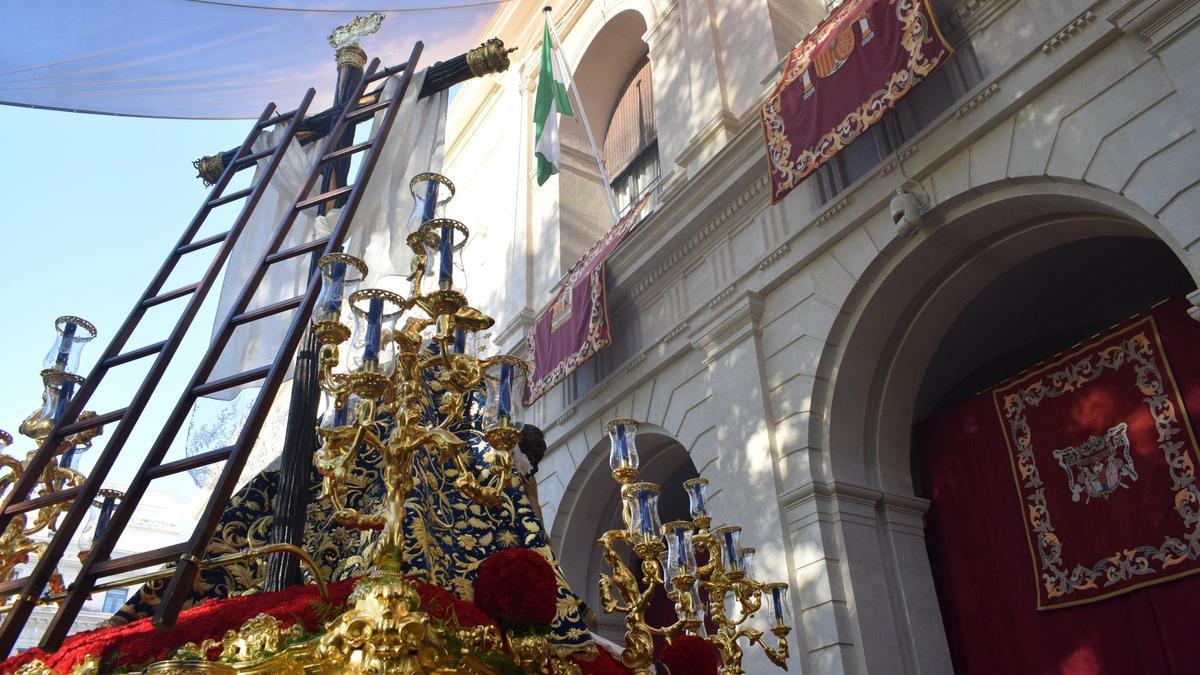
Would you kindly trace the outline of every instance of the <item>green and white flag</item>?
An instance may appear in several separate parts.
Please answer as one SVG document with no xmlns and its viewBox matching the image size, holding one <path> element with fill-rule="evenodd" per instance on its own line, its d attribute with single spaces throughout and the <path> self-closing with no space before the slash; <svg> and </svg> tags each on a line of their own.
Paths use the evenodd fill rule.
<svg viewBox="0 0 1200 675">
<path fill-rule="evenodd" d="M 567 89 L 553 54 L 548 21 L 544 29 L 541 53 L 541 63 L 536 93 L 534 113 L 535 133 L 535 154 L 537 158 L 537 182 L 541 186 L 550 176 L 559 173 L 560 157 L 558 114 L 573 115 Z"/>
</svg>

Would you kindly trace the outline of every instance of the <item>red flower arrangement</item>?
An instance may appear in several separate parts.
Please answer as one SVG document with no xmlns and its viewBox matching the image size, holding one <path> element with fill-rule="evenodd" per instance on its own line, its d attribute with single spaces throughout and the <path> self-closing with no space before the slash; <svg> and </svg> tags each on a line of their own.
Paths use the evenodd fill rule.
<svg viewBox="0 0 1200 675">
<path fill-rule="evenodd" d="M 507 630 L 550 626 L 557 613 L 557 585 L 554 571 L 544 557 L 533 550 L 514 548 L 500 551 L 491 555 L 479 565 L 474 585 L 475 605 Z"/>
<path fill-rule="evenodd" d="M 661 650 L 659 659 L 672 675 L 717 675 L 719 667 L 718 656 L 714 648 L 703 638 L 696 636 L 685 636 L 675 637 Z"/>
<path fill-rule="evenodd" d="M 0 663 L 0 673 L 11 673 L 36 658 L 57 672 L 66 673 L 90 656 L 100 660 L 106 671 L 137 666 L 164 659 L 185 643 L 221 638 L 227 630 L 240 628 L 247 620 L 263 613 L 276 617 L 286 628 L 300 622 L 310 632 L 321 631 L 326 621 L 343 612 L 356 579 L 348 579 L 329 585 L 330 601 L 325 603 L 314 586 L 308 585 L 277 592 L 208 600 L 180 613 L 176 626 L 166 631 L 155 628 L 147 618 L 119 626 L 97 629 L 70 636 L 56 652 L 46 652 L 35 648 Z M 493 621 L 471 604 L 461 600 L 439 587 L 413 580 L 420 596 L 422 608 L 434 617 L 463 626 L 495 625 Z"/>
</svg>

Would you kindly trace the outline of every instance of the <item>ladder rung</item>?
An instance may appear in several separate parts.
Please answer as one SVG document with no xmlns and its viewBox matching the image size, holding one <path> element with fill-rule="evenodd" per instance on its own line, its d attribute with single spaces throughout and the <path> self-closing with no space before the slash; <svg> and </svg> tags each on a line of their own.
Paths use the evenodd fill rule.
<svg viewBox="0 0 1200 675">
<path fill-rule="evenodd" d="M 328 237 L 324 237 L 319 239 L 311 241 L 293 248 L 278 252 L 267 257 L 266 262 L 268 265 L 311 252 L 323 249 L 328 244 Z"/>
<path fill-rule="evenodd" d="M 407 64 L 402 64 L 382 70 L 365 79 L 369 83 L 390 76 L 403 71 L 407 66 Z"/>
<path fill-rule="evenodd" d="M 147 308 L 162 304 L 187 295 L 194 292 L 199 286 L 201 282 L 196 282 L 176 289 L 172 291 L 150 298 L 143 302 L 143 307 Z"/>
<path fill-rule="evenodd" d="M 176 561 L 180 555 L 187 552 L 189 548 L 186 542 L 164 547 L 113 559 L 97 562 L 91 567 L 91 575 L 96 578 L 115 575 L 143 568 Z"/>
<path fill-rule="evenodd" d="M 353 121 L 359 121 L 371 116 L 380 111 L 388 107 L 392 100 L 388 99 L 361 107 L 352 111 L 347 115 L 347 119 Z"/>
<path fill-rule="evenodd" d="M 297 308 L 303 302 L 304 295 L 275 303 L 234 316 L 231 320 L 232 325 L 240 325 Z"/>
<path fill-rule="evenodd" d="M 322 161 L 328 161 L 351 155 L 366 149 L 373 145 L 374 140 L 369 140 L 340 149 L 330 153 L 322 157 Z"/>
<path fill-rule="evenodd" d="M 0 583 L 0 595 L 8 595 L 15 591 L 20 590 L 24 587 L 28 580 L 28 577 L 23 577 L 15 579 Z"/>
<path fill-rule="evenodd" d="M 296 205 L 295 209 L 298 211 L 303 210 L 349 193 L 354 188 L 351 186 L 344 186 L 321 194 L 304 201 Z"/>
<path fill-rule="evenodd" d="M 259 123 L 256 126 L 257 129 L 264 129 L 279 123 L 290 119 L 294 116 L 296 111 L 295 110 L 283 113 Z"/>
<path fill-rule="evenodd" d="M 255 188 L 250 187 L 238 191 L 209 201 L 208 204 L 211 207 L 217 207 L 245 197 L 251 194 Z"/>
<path fill-rule="evenodd" d="M 177 253 L 181 255 L 189 253 L 223 241 L 231 234 L 227 231 L 225 232 L 211 236 L 207 238 L 192 242 L 177 249 Z"/>
<path fill-rule="evenodd" d="M 128 408 L 122 408 L 104 414 L 78 420 L 59 429 L 61 435 L 66 436 L 85 430 L 101 426 L 117 420 L 124 416 Z"/>
<path fill-rule="evenodd" d="M 111 368 L 128 363 L 159 352 L 166 346 L 167 341 L 166 340 L 111 357 L 103 362 L 104 368 Z"/>
<path fill-rule="evenodd" d="M 272 367 L 268 365 L 202 384 L 197 386 L 192 390 L 192 394 L 197 397 L 206 396 L 210 394 L 245 384 L 264 378 Z"/>
<path fill-rule="evenodd" d="M 259 160 L 271 156 L 277 148 L 273 147 L 268 149 L 248 155 L 239 159 L 234 162 L 234 166 L 239 169 L 255 164 Z"/>
<path fill-rule="evenodd" d="M 199 454 L 148 469 L 146 473 L 147 480 L 151 480 L 212 464 L 228 459 L 233 449 L 232 445 L 223 448 Z"/>
<path fill-rule="evenodd" d="M 47 505 L 64 502 L 73 499 L 80 490 L 80 487 L 68 488 L 46 495 L 16 503 L 9 506 L 6 511 L 6 515 L 14 515 L 39 509 Z"/>
</svg>

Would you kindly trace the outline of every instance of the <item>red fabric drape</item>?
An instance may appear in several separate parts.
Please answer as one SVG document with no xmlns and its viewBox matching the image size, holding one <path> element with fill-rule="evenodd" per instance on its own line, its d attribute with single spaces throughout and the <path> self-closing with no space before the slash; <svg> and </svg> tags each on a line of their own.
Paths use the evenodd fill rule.
<svg viewBox="0 0 1200 675">
<path fill-rule="evenodd" d="M 959 673 L 1056 673 L 1071 675 L 1200 672 L 1194 646 L 1200 633 L 1195 611 L 1200 605 L 1200 574 L 1167 580 L 1168 573 L 1136 579 L 1162 582 L 1082 604 L 1038 611 L 1040 576 L 1034 577 L 1037 550 L 1032 551 L 1026 528 L 1028 500 L 1017 487 L 1005 429 L 991 391 L 934 414 L 916 430 L 917 448 L 922 448 L 932 504 L 927 520 L 927 541 L 947 634 Z M 1108 499 L 1094 498 L 1092 504 L 1071 501 L 1065 469 L 1039 459 L 1040 474 L 1048 492 L 1061 491 L 1049 507 L 1064 544 L 1063 561 L 1094 553 L 1087 549 L 1125 537 L 1144 540 L 1165 522 L 1157 490 L 1145 489 L 1157 479 L 1144 444 L 1156 441 L 1131 423 L 1130 439 L 1135 461 L 1144 471 Z M 1178 411 L 1178 422 L 1200 406 L 1200 324 L 1190 319 L 1181 300 L 1158 305 L 1151 312 L 1185 410 Z M 1097 416 L 1096 430 L 1123 420 L 1099 420 L 1096 412 L 1110 415 L 1113 401 L 1079 396 L 1082 417 Z M 1053 420 L 1031 421 L 1033 439 L 1053 445 Z M 1088 342 L 1096 346 L 1137 322 L 1135 318 Z M 1064 446 L 1072 422 L 1064 418 L 1059 425 Z M 1113 389 L 1103 392 L 1103 397 L 1127 396 Z M 1079 518 L 1090 510 L 1100 515 L 1090 520 Z M 1005 392 L 1020 376 L 998 388 Z"/>
</svg>

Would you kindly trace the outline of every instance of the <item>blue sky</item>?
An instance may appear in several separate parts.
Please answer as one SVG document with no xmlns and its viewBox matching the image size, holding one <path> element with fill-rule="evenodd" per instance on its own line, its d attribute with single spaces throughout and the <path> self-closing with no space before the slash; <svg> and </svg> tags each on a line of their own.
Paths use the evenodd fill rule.
<svg viewBox="0 0 1200 675">
<path fill-rule="evenodd" d="M 0 390 L 0 426 L 19 439 L 9 451 L 21 457 L 34 443 L 16 433 L 20 420 L 40 406 L 40 364 L 52 341 L 55 317 L 73 313 L 96 323 L 100 336 L 84 349 L 81 374 L 87 374 L 207 194 L 190 163 L 193 158 L 238 145 L 248 130 L 249 121 L 154 120 L 34 110 L 0 105 L 0 147 L 5 151 L 0 166 L 0 192 L 5 206 L 0 211 L 5 283 L 0 284 L 0 304 L 10 308 L 0 334 L 4 386 Z M 177 389 L 184 386 L 190 365 L 202 355 L 213 320 L 212 306 L 206 306 L 194 325 L 194 340 L 187 341 L 139 427 L 152 428 L 146 421 L 165 418 L 173 404 Z M 114 370 L 90 407 L 102 412 L 124 406 L 141 377 L 135 366 L 125 366 L 133 370 Z M 149 441 L 137 432 L 122 454 L 126 456 L 107 481 L 117 485 L 129 482 Z M 146 330 L 130 342 L 134 347 L 166 338 L 178 306 L 173 302 L 159 315 L 147 317 Z M 155 482 L 154 487 L 180 492 L 195 489 L 187 475 Z M 178 283 L 168 282 L 170 288 L 199 279 L 194 265 L 177 273 Z M 102 437 L 82 462 L 86 471 L 95 459 Z"/>
</svg>

